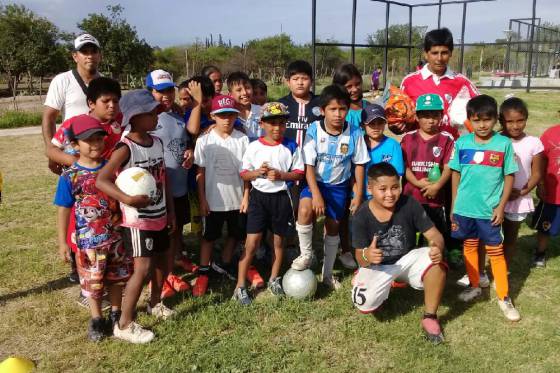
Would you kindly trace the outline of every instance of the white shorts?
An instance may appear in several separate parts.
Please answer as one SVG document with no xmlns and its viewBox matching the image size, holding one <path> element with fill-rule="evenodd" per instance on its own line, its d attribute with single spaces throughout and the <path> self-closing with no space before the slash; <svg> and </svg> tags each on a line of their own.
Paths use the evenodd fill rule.
<svg viewBox="0 0 560 373">
<path fill-rule="evenodd" d="M 423 275 L 434 265 L 429 256 L 430 247 L 423 247 L 412 250 L 398 260 L 395 264 L 387 265 L 372 265 L 368 267 L 361 267 L 352 280 L 352 301 L 361 313 L 368 313 L 372 312 L 380 306 L 388 298 L 393 281 L 405 282 L 415 289 L 419 290 L 423 290 Z"/>
<path fill-rule="evenodd" d="M 505 219 L 506 219 L 513 222 L 520 222 L 524 221 L 527 217 L 529 213 L 528 212 L 522 213 L 509 212 L 505 212 Z"/>
</svg>

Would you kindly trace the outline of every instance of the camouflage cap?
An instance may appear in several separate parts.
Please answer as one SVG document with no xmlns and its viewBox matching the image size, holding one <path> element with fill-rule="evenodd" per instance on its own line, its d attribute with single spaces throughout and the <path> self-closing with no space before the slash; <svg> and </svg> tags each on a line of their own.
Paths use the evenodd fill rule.
<svg viewBox="0 0 560 373">
<path fill-rule="evenodd" d="M 270 102 L 263 105 L 261 109 L 261 120 L 281 117 L 288 118 L 290 114 L 287 108 L 287 106 L 279 102 Z"/>
</svg>

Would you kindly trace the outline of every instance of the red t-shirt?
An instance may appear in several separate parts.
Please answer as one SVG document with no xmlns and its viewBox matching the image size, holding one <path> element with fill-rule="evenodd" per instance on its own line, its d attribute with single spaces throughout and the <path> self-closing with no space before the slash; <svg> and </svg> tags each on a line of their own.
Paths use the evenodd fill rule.
<svg viewBox="0 0 560 373">
<path fill-rule="evenodd" d="M 427 140 L 423 139 L 416 129 L 404 135 L 401 141 L 401 146 L 403 150 L 403 156 L 406 168 L 411 170 L 416 178 L 419 180 L 427 177 L 429 170 L 437 163 L 442 173 L 445 166 L 448 163 L 452 153 L 454 144 L 453 136 L 446 132 L 442 132 Z M 404 187 L 403 193 L 413 197 L 422 204 L 426 204 L 432 207 L 439 207 L 443 206 L 445 201 L 444 194 L 441 189 L 435 199 L 428 199 L 423 196 L 419 188 L 407 182 Z"/>
<path fill-rule="evenodd" d="M 438 77 L 431 72 L 428 68 L 428 63 L 423 68 L 406 76 L 401 83 L 401 91 L 407 95 L 415 102 L 420 95 L 427 94 L 439 94 L 444 103 L 444 115 L 440 126 L 441 130 L 450 133 L 456 140 L 459 136 L 459 132 L 455 127 L 451 126 L 447 112 L 451 103 L 463 86 L 466 86 L 472 98 L 480 94 L 472 82 L 461 74 L 454 72 L 448 68 L 444 76 Z M 417 123 L 410 129 L 417 129 Z"/>
<path fill-rule="evenodd" d="M 544 177 L 545 189 L 545 203 L 560 205 L 560 124 L 547 129 L 542 135 L 540 139 L 543 144 L 544 148 L 543 154 L 547 161 L 547 165 Z"/>
</svg>

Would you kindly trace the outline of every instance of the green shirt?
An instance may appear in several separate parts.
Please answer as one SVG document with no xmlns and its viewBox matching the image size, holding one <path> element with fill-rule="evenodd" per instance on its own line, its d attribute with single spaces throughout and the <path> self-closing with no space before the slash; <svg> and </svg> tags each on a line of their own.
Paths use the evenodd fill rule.
<svg viewBox="0 0 560 373">
<path fill-rule="evenodd" d="M 473 133 L 462 136 L 456 142 L 449 164 L 450 168 L 460 173 L 461 177 L 457 192 L 453 213 L 459 215 L 473 218 L 490 219 L 502 196 L 504 184 L 504 176 L 512 174 L 518 171 L 517 163 L 514 158 L 513 146 L 509 138 L 495 132 L 487 143 L 477 143 Z"/>
</svg>

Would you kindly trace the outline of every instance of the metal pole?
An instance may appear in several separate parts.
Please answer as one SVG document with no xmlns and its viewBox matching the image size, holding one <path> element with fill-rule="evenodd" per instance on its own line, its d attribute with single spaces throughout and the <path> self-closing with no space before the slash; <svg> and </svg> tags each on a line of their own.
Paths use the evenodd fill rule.
<svg viewBox="0 0 560 373">
<path fill-rule="evenodd" d="M 535 73 L 535 77 L 537 77 L 539 72 L 540 52 L 541 52 L 540 48 L 542 44 L 540 42 L 540 24 L 541 22 L 539 18 L 536 34 L 536 38 L 537 50 L 535 61 L 535 67 L 536 65 Z"/>
<path fill-rule="evenodd" d="M 439 0 L 438 11 L 438 29 L 442 28 L 441 27 L 441 20 L 442 4 L 443 0 Z"/>
<path fill-rule="evenodd" d="M 352 39 L 351 56 L 351 60 L 352 64 L 355 64 L 355 45 L 354 47 L 355 41 L 356 21 L 357 0 L 353 0 L 352 15 Z"/>
<path fill-rule="evenodd" d="M 530 32 L 529 51 L 528 71 L 526 91 L 528 94 L 530 91 L 531 80 L 532 66 L 533 46 L 534 40 L 534 32 L 536 12 L 536 6 L 537 0 L 533 0 L 532 13 L 531 28 Z"/>
<path fill-rule="evenodd" d="M 461 32 L 460 61 L 459 66 L 459 70 L 461 74 L 463 73 L 464 57 L 465 31 L 466 15 L 467 7 L 467 3 L 463 3 L 462 25 Z"/>
<path fill-rule="evenodd" d="M 409 46 L 412 46 L 412 17 L 413 7 L 409 5 L 409 27 L 408 42 Z M 408 48 L 408 71 L 411 72 L 412 70 L 412 66 L 411 62 L 412 56 L 412 48 Z"/>
<path fill-rule="evenodd" d="M 520 45 L 522 44 L 517 44 L 516 57 L 515 68 L 515 72 L 518 72 L 519 70 L 519 57 Z M 518 41 L 521 41 L 522 37 L 521 36 L 521 23 L 518 22 L 518 26 L 517 33 Z"/>
<path fill-rule="evenodd" d="M 312 0 L 312 63 L 314 75 L 313 84 L 313 92 L 315 92 L 316 88 L 316 78 L 317 80 L 316 71 L 316 44 L 315 46 L 316 40 L 316 0 Z"/>
<path fill-rule="evenodd" d="M 505 72 L 509 72 L 510 71 L 509 66 L 510 68 L 510 60 L 511 46 L 512 28 L 512 20 L 510 20 L 509 23 L 508 34 L 506 35 L 507 39 L 507 45 L 505 67 Z"/>
<path fill-rule="evenodd" d="M 390 7 L 390 3 L 386 3 L 386 7 L 385 38 L 384 54 L 383 75 L 383 80 L 385 86 L 387 83 L 388 57 L 388 53 L 389 35 L 389 27 Z"/>
</svg>

